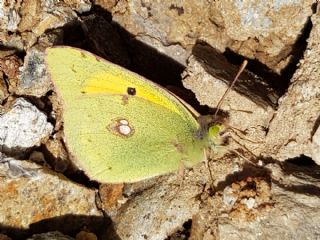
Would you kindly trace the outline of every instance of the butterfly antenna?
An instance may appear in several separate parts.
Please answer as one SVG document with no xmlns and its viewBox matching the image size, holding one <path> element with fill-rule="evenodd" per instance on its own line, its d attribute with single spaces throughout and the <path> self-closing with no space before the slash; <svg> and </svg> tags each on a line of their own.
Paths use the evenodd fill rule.
<svg viewBox="0 0 320 240">
<path fill-rule="evenodd" d="M 244 70 L 248 62 L 247 60 L 244 60 L 238 72 L 233 81 L 232 81 L 230 85 L 224 93 L 220 100 L 219 101 L 217 105 L 216 110 L 214 115 L 215 119 L 219 111 L 223 101 L 229 92 L 233 87 L 235 83 L 238 79 L 240 75 Z"/>
</svg>

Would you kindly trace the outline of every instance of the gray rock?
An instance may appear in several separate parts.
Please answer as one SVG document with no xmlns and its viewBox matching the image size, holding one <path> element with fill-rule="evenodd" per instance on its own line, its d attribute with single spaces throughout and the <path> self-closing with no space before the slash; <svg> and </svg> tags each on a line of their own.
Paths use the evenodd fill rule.
<svg viewBox="0 0 320 240">
<path fill-rule="evenodd" d="M 46 69 L 46 65 L 44 61 L 44 50 L 40 51 L 33 47 L 28 53 L 25 58 L 24 65 L 21 70 L 21 73 L 16 91 L 20 95 L 29 95 L 39 97 L 44 96 L 52 87 Z"/>
<path fill-rule="evenodd" d="M 9 111 L 0 116 L 0 145 L 2 150 L 8 152 L 22 151 L 35 146 L 39 146 L 42 140 L 50 135 L 53 129 L 52 124 L 47 121 L 47 116 L 36 108 L 36 107 L 29 102 L 23 98 L 18 98 L 14 103 Z"/>
</svg>

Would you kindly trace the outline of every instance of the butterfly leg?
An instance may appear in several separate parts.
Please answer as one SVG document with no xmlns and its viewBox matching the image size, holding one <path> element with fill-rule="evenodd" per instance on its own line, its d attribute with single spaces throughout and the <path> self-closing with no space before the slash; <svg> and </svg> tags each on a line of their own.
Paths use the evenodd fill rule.
<svg viewBox="0 0 320 240">
<path fill-rule="evenodd" d="M 174 193 L 172 196 L 172 199 L 176 198 L 176 197 L 183 188 L 184 181 L 185 177 L 185 172 L 186 168 L 184 164 L 183 163 L 182 161 L 179 167 L 177 177 L 178 175 L 178 177 L 177 181 L 179 182 L 174 184 L 175 188 Z"/>
</svg>

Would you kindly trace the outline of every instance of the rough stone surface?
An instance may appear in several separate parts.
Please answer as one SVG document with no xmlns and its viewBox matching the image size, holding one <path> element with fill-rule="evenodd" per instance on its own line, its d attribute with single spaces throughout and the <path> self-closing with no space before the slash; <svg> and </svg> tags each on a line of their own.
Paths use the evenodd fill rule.
<svg viewBox="0 0 320 240">
<path fill-rule="evenodd" d="M 230 186 L 235 181 L 250 182 L 250 176 L 257 181 L 262 177 L 268 181 L 264 170 L 258 170 L 252 167 L 245 170 L 240 166 L 244 164 L 240 158 L 229 158 L 217 159 L 208 163 L 209 167 L 205 164 L 199 164 L 191 170 L 186 170 L 184 175 L 174 174 L 167 176 L 160 177 L 151 181 L 143 187 L 141 183 L 133 184 L 138 186 L 131 186 L 134 190 L 132 194 L 128 194 L 128 199 L 111 217 L 114 224 L 115 232 L 107 231 L 106 236 L 116 236 L 121 239 L 171 239 L 170 236 L 174 236 L 177 231 L 181 230 L 183 224 L 191 220 L 195 222 L 194 216 L 199 216 L 203 211 L 203 224 L 209 228 L 217 225 L 211 225 L 210 219 L 219 218 L 221 213 L 219 209 L 222 209 L 222 196 L 219 192 L 223 190 L 226 186 Z M 267 187 L 261 187 L 260 190 L 252 190 L 256 195 L 251 194 L 250 197 L 256 200 L 256 205 L 252 208 L 256 215 L 258 211 L 264 203 L 269 203 L 270 199 L 270 188 L 268 184 L 257 184 L 257 186 L 262 186 L 267 185 Z M 238 194 L 240 198 L 245 199 L 248 195 L 245 190 Z M 230 204 L 226 204 L 225 212 L 230 212 Z M 249 182 L 248 186 L 252 186 L 251 189 L 255 189 L 254 185 Z M 254 215 L 248 210 L 248 215 Z M 246 214 L 246 210 L 240 211 Z M 194 239 L 204 239 L 195 237 Z M 245 207 L 237 207 L 242 209 Z"/>
<path fill-rule="evenodd" d="M 36 107 L 29 102 L 22 98 L 18 98 L 9 110 L 0 116 L 0 140 L 1 150 L 10 152 L 15 151 L 27 149 L 34 146 L 40 146 L 41 140 L 50 135 L 53 129 L 52 124 L 47 121 L 47 116 L 43 113 L 39 111 Z"/>
<path fill-rule="evenodd" d="M 45 169 L 40 166 L 30 162 L 15 160 L 11 158 L 7 158 L 2 155 L 0 166 L 1 181 L 0 186 L 1 191 L 0 222 L 8 228 L 29 230 L 34 233 L 45 230 L 59 230 L 65 232 L 71 232 L 78 229 L 84 225 L 95 227 L 101 226 L 102 222 L 102 214 L 97 208 L 95 204 L 95 191 L 74 183 L 62 176 L 48 169 Z"/>
<path fill-rule="evenodd" d="M 320 59 L 319 61 L 320 47 L 319 39 L 320 37 L 320 25 L 319 12 L 312 17 L 313 27 L 308 40 L 308 46 L 303 59 L 301 60 L 298 68 L 291 80 L 291 84 L 286 94 L 281 99 L 279 103 L 279 108 L 275 116 L 270 125 L 266 141 L 265 155 L 270 156 L 270 155 L 279 160 L 298 157 L 303 154 L 310 157 L 314 157 L 319 148 L 317 134 L 319 126 L 320 100 L 320 87 L 319 83 L 320 69 Z M 319 163 L 319 157 L 316 156 L 314 159 Z"/>
<path fill-rule="evenodd" d="M 18 82 L 19 70 L 23 63 L 22 62 L 20 58 L 15 55 L 15 51 L 13 50 L 2 50 L 4 51 L 0 51 L 0 69 L 1 73 L 0 82 L 0 101 L 2 102 L 6 100 L 9 96 L 9 92 L 11 93 L 15 92 L 16 87 Z"/>
<path fill-rule="evenodd" d="M 319 220 L 318 209 L 320 202 L 318 197 L 319 191 L 319 167 L 312 168 L 304 167 L 300 167 L 293 164 L 287 163 L 280 165 L 276 163 L 267 164 L 264 168 L 242 165 L 237 170 L 235 161 L 230 159 L 226 161 L 215 161 L 210 164 L 213 176 L 216 180 L 215 188 L 217 192 L 213 195 L 206 187 L 196 198 L 201 199 L 197 213 L 192 216 L 192 225 L 189 239 L 193 240 L 202 239 L 269 239 L 273 238 L 294 239 L 299 239 L 303 238 L 316 239 L 319 235 L 319 229 L 317 224 Z"/>
<path fill-rule="evenodd" d="M 252 59 L 257 59 L 278 73 L 286 67 L 292 56 L 292 48 L 312 13 L 312 6 L 316 1 L 309 0 L 305 1 L 272 1 L 200 1 L 172 1 L 168 2 L 156 1 L 135 1 L 113 1 L 108 4 L 102 3 L 102 7 L 111 12 L 114 20 L 139 40 L 155 48 L 160 52 L 168 55 L 183 65 L 190 54 L 194 44 L 198 40 L 202 40 L 208 43 L 213 47 L 223 52 L 226 48 Z M 102 1 L 96 1 L 97 5 Z"/>
<path fill-rule="evenodd" d="M 145 189 L 133 198 L 124 204 L 112 218 L 115 228 L 117 236 L 121 239 L 164 239 L 172 234 L 176 229 L 180 227 L 194 215 L 198 211 L 200 202 L 196 197 L 202 190 L 202 186 L 208 179 L 208 175 L 206 174 L 201 175 L 201 171 L 205 172 L 207 170 L 201 166 L 196 173 L 191 172 L 186 175 L 186 178 L 180 186 L 182 176 L 174 175 L 167 177 L 158 178 L 156 181 L 156 189 L 153 184 L 149 189 Z M 111 236 L 112 232 L 107 232 L 106 236 Z"/>
<path fill-rule="evenodd" d="M 182 224 L 192 220 L 190 239 L 194 240 L 201 239 L 252 239 L 263 238 L 268 239 L 276 236 L 285 239 L 300 239 L 306 236 L 310 239 L 316 239 L 319 234 L 318 224 L 319 220 L 319 167 L 313 168 L 301 167 L 288 163 L 281 165 L 275 163 L 267 164 L 264 168 L 246 164 L 239 159 L 230 157 L 209 162 L 210 176 L 208 168 L 205 164 L 196 167 L 191 171 L 186 173 L 185 178 L 181 183 L 176 176 L 163 177 L 156 181 L 156 186 L 140 192 L 126 202 L 112 218 L 115 225 L 117 237 L 129 239 L 165 239 L 184 229 Z"/>
<path fill-rule="evenodd" d="M 77 12 L 81 13 L 89 11 L 91 7 L 91 3 L 86 0 L 74 0 L 60 2 L 56 1 L 36 0 L 28 0 L 24 1 L 0 1 L 0 30 L 0 38 L 3 45 L 7 47 L 13 47 L 22 50 L 30 47 L 34 45 L 42 34 L 43 34 L 49 29 L 53 29 L 61 27 L 67 23 L 77 19 L 76 11 Z"/>
<path fill-rule="evenodd" d="M 218 25 L 218 29 L 228 36 L 229 40 L 227 47 L 239 54 L 247 57 L 251 59 L 256 59 L 270 68 L 279 73 L 287 66 L 292 59 L 293 47 L 306 25 L 310 16 L 312 15 L 312 6 L 316 1 L 285 0 L 281 1 L 257 1 L 251 0 L 249 1 L 234 1 L 233 4 L 228 1 L 218 1 L 213 3 L 213 14 L 219 21 L 211 20 Z"/>
<path fill-rule="evenodd" d="M 273 178 L 271 191 L 272 199 L 272 206 L 263 216 L 257 217 L 255 221 L 239 221 L 239 219 L 231 219 L 228 217 L 219 219 L 219 239 L 265 239 L 280 238 L 285 240 L 294 239 L 316 239 L 320 236 L 320 231 L 316 224 L 319 222 L 319 209 L 320 205 L 319 196 L 319 183 L 317 174 L 308 173 L 302 174 L 303 169 L 288 165 L 287 167 L 293 171 L 291 175 L 286 175 L 278 165 L 271 164 L 267 166 L 272 172 L 272 178 Z M 308 176 L 307 174 L 312 174 L 313 178 Z"/>
<path fill-rule="evenodd" d="M 1 69 L 6 76 L 11 79 L 13 78 L 17 78 L 19 72 L 18 70 L 22 63 L 22 61 L 15 55 L 10 55 L 2 57 L 1 56 L 1 60 L 0 65 Z"/>
<path fill-rule="evenodd" d="M 54 137 L 53 138 L 48 140 L 45 144 L 45 148 L 44 152 L 46 153 L 47 157 L 47 161 L 50 162 L 51 166 L 53 167 L 55 171 L 59 172 L 63 172 L 67 169 L 70 164 L 70 162 L 68 158 L 68 154 L 61 140 L 61 136 L 54 135 Z"/>
</svg>

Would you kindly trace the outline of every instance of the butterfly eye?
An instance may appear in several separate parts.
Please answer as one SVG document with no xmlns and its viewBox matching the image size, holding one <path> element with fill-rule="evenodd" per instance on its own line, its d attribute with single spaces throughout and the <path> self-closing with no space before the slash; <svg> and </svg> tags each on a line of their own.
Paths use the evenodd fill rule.
<svg viewBox="0 0 320 240">
<path fill-rule="evenodd" d="M 136 89 L 131 87 L 129 87 L 128 86 L 127 91 L 128 94 L 133 96 L 136 95 Z"/>
</svg>

